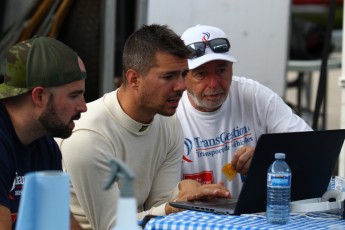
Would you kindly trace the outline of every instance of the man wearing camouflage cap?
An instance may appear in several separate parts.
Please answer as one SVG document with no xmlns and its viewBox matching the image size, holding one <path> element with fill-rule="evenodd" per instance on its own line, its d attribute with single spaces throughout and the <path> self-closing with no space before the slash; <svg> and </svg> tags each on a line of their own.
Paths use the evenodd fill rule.
<svg viewBox="0 0 345 230">
<path fill-rule="evenodd" d="M 37 37 L 18 43 L 9 49 L 7 59 L 4 83 L 0 84 L 0 217 L 0 229 L 10 230 L 15 228 L 16 218 L 26 173 L 45 170 L 62 170 L 61 159 L 61 153 L 53 137 L 66 138 L 70 136 L 74 127 L 74 120 L 80 119 L 80 114 L 87 110 L 84 98 L 86 72 L 83 62 L 71 48 L 52 38 L 44 37 Z M 72 224 L 76 224 L 73 219 Z M 80 226 L 71 226 L 78 228 Z"/>
</svg>

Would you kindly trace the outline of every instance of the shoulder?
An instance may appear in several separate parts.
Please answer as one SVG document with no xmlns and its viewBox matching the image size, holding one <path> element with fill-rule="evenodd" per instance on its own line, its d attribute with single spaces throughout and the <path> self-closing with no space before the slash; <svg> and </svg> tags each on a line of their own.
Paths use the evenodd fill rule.
<svg viewBox="0 0 345 230">
<path fill-rule="evenodd" d="M 240 91 L 245 91 L 248 93 L 255 94 L 253 95 L 264 94 L 264 95 L 271 94 L 276 94 L 271 89 L 259 82 L 253 79 L 247 78 L 245 77 L 233 76 L 232 82 L 231 89 L 230 91 L 236 89 Z"/>
<path fill-rule="evenodd" d="M 262 84 L 255 80 L 250 78 L 243 77 L 237 76 L 233 76 L 232 80 L 232 84 L 236 84 L 243 87 L 259 87 L 263 86 Z"/>
<path fill-rule="evenodd" d="M 56 141 L 55 141 L 53 137 L 49 136 L 44 136 L 38 139 L 33 143 L 34 147 L 39 154 L 42 155 L 49 157 L 50 157 L 53 159 L 61 159 L 61 152 Z"/>
<path fill-rule="evenodd" d="M 175 115 L 169 116 L 156 115 L 154 120 L 153 125 L 158 126 L 161 133 L 163 136 L 165 133 L 165 136 L 170 138 L 171 140 L 175 139 L 179 139 L 181 134 L 183 133 L 180 121 L 177 116 L 177 113 L 173 114 Z"/>
<path fill-rule="evenodd" d="M 44 136 L 40 138 L 35 141 L 35 143 L 51 149 L 54 150 L 60 151 L 58 149 L 58 148 L 57 144 L 53 137 L 51 136 Z"/>
<path fill-rule="evenodd" d="M 75 125 L 74 131 L 81 129 L 100 129 L 105 126 L 110 117 L 112 112 L 110 111 L 109 110 L 111 102 L 110 102 L 105 99 L 110 99 L 112 94 L 113 93 L 108 93 L 110 94 L 106 94 L 102 97 L 94 101 L 87 103 L 87 111 L 81 114 L 81 116 L 79 120 L 75 121 L 76 127 Z"/>
</svg>

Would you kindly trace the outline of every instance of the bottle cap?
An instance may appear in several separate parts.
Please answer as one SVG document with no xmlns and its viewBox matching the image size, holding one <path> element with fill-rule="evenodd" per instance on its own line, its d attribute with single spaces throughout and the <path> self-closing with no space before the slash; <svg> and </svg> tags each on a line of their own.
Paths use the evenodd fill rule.
<svg viewBox="0 0 345 230">
<path fill-rule="evenodd" d="M 285 159 L 286 156 L 285 153 L 275 153 L 275 159 Z"/>
</svg>

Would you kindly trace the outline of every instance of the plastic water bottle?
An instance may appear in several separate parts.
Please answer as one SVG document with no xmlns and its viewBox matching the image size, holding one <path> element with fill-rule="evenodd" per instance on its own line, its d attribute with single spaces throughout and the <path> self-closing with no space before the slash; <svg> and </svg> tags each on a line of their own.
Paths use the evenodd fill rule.
<svg viewBox="0 0 345 230">
<path fill-rule="evenodd" d="M 291 190 L 291 171 L 288 165 L 285 160 L 285 153 L 275 153 L 275 161 L 271 165 L 268 170 L 267 177 L 267 199 L 266 214 L 267 222 L 271 224 L 285 224 L 289 222 L 290 218 L 290 212 Z"/>
</svg>

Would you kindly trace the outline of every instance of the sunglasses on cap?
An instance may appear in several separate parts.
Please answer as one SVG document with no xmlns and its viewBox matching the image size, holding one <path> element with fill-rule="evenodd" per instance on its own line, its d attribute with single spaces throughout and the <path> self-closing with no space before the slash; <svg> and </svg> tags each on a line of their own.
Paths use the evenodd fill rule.
<svg viewBox="0 0 345 230">
<path fill-rule="evenodd" d="M 215 53 L 223 53 L 228 52 L 231 46 L 230 47 L 230 42 L 225 38 L 216 38 L 211 40 L 202 42 L 197 42 L 187 45 L 187 47 L 191 52 L 189 59 L 197 58 L 202 56 L 206 53 L 205 52 L 207 46 L 211 48 L 211 50 Z"/>
</svg>

